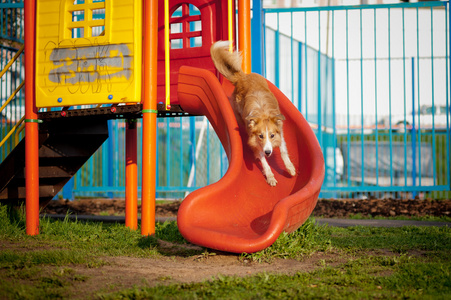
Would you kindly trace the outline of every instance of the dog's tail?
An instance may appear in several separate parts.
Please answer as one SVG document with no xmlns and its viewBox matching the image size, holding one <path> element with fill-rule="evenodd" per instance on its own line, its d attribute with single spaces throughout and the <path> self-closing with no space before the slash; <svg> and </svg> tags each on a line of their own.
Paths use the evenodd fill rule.
<svg viewBox="0 0 451 300">
<path fill-rule="evenodd" d="M 233 84 L 235 84 L 241 77 L 245 75 L 241 68 L 242 59 L 239 52 L 229 52 L 229 41 L 218 41 L 212 45 L 210 50 L 211 56 L 215 66 L 219 72 Z"/>
</svg>

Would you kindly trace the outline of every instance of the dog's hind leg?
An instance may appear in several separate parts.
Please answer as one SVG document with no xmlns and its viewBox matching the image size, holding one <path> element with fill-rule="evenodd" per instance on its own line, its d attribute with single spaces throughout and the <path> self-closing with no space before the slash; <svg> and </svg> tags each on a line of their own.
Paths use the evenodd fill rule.
<svg viewBox="0 0 451 300">
<path fill-rule="evenodd" d="M 282 134 L 281 138 L 282 142 L 281 143 L 280 149 L 281 157 L 288 172 L 291 176 L 295 176 L 296 174 L 296 170 L 294 166 L 289 157 L 289 156 L 285 140 L 284 139 Z"/>
<path fill-rule="evenodd" d="M 262 164 L 263 169 L 263 173 L 266 178 L 267 183 L 271 186 L 276 186 L 277 182 L 266 159 L 264 155 L 260 154 L 262 155 L 259 155 L 259 158 Z"/>
</svg>

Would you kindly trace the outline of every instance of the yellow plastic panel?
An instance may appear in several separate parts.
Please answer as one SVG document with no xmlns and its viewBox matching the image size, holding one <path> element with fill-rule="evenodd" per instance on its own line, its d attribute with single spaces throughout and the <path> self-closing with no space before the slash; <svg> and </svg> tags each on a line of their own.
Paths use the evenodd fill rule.
<svg viewBox="0 0 451 300">
<path fill-rule="evenodd" d="M 142 19 L 142 0 L 107 0 L 100 2 L 93 0 L 41 0 L 37 2 L 36 31 L 36 107 L 70 106 L 96 104 L 130 103 L 141 101 Z"/>
</svg>

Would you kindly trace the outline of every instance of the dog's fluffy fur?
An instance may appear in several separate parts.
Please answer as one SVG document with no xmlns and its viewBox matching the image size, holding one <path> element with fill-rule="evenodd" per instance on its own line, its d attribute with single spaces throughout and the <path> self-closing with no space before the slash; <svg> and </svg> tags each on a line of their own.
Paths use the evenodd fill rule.
<svg viewBox="0 0 451 300">
<path fill-rule="evenodd" d="M 289 157 L 286 144 L 283 135 L 283 121 L 285 118 L 280 112 L 277 100 L 269 89 L 266 79 L 256 73 L 246 74 L 242 71 L 241 65 L 242 61 L 240 52 L 229 52 L 229 41 L 218 41 L 212 45 L 210 50 L 212 59 L 218 71 L 234 85 L 235 89 L 232 98 L 232 104 L 236 114 L 245 125 L 249 137 L 248 144 L 254 152 L 256 158 L 260 160 L 262 164 L 263 170 L 267 182 L 270 186 L 274 186 L 278 183 L 265 157 L 270 157 L 275 147 L 279 147 L 282 159 L 290 175 L 294 176 L 296 171 Z"/>
</svg>

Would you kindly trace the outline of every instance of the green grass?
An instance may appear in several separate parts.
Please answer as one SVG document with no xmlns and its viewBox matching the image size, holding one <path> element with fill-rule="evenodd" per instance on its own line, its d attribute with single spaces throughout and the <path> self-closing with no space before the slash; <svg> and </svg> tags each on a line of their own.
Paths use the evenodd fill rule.
<svg viewBox="0 0 451 300">
<path fill-rule="evenodd" d="M 316 255 L 332 255 L 333 259 L 321 259 L 313 270 L 289 275 L 279 275 L 263 273 L 246 277 L 223 276 L 218 274 L 209 281 L 187 284 L 168 284 L 163 281 L 155 287 L 137 283 L 134 288 L 111 291 L 99 290 L 95 292 L 96 297 L 108 299 L 128 298 L 137 299 L 187 299 L 200 298 L 255 299 L 296 298 L 300 299 L 323 298 L 353 299 L 380 298 L 447 299 L 451 293 L 451 262 L 449 258 L 451 250 L 451 229 L 447 227 L 413 227 L 389 228 L 361 227 L 339 228 L 315 225 L 314 220 L 308 220 L 301 228 L 291 234 L 282 234 L 272 246 L 257 253 L 237 255 L 237 259 L 267 264 L 279 259 L 292 259 L 304 261 Z M 62 220 L 40 219 L 40 235 L 32 237 L 25 234 L 24 215 L 8 210 L 6 206 L 0 206 L 0 298 L 15 299 L 67 298 L 75 285 L 90 279 L 76 270 L 81 266 L 87 268 L 101 268 L 109 264 L 105 258 L 119 256 L 165 259 L 179 259 L 213 255 L 214 251 L 203 249 L 176 248 L 169 251 L 159 246 L 159 239 L 176 245 L 187 243 L 178 231 L 175 221 L 156 225 L 156 237 L 142 238 L 139 231 L 131 231 L 122 225 Z"/>
<path fill-rule="evenodd" d="M 373 219 L 378 220 L 376 219 L 385 220 L 400 220 L 421 221 L 427 221 L 446 222 L 451 222 L 451 217 L 449 216 L 395 216 L 391 217 L 373 216 L 371 214 L 367 215 L 364 215 L 360 213 L 357 214 L 351 215 L 347 218 L 350 219 Z"/>
</svg>

